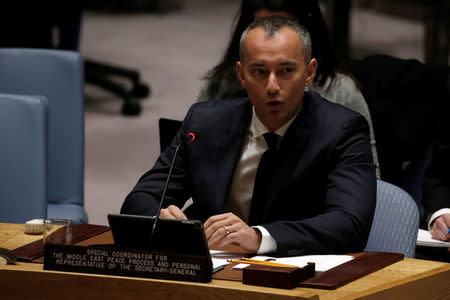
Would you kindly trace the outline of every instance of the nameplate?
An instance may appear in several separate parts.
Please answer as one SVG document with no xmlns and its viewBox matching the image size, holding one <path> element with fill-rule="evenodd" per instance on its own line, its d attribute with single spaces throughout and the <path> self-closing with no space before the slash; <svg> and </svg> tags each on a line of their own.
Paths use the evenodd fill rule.
<svg viewBox="0 0 450 300">
<path fill-rule="evenodd" d="M 210 282 L 212 274 L 212 265 L 210 257 L 204 256 L 187 255 L 168 253 L 163 253 L 140 250 L 124 249 L 115 247 L 111 245 L 83 246 L 75 246 L 51 244 L 45 245 L 44 266 L 45 270 L 63 271 L 126 276 L 153 278 L 172 280 L 200 282 Z"/>
</svg>

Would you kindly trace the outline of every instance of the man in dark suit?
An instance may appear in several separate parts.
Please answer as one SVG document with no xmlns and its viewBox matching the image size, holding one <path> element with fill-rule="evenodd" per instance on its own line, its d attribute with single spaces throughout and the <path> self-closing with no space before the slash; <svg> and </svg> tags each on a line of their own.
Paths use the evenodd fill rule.
<svg viewBox="0 0 450 300">
<path fill-rule="evenodd" d="M 157 212 L 159 201 L 175 149 L 186 133 L 193 132 L 197 139 L 185 145 L 176 160 L 161 216 L 169 218 L 190 218 L 205 221 L 204 226 L 209 245 L 237 244 L 247 250 L 259 253 L 273 253 L 278 256 L 299 255 L 311 253 L 338 253 L 360 251 L 365 247 L 371 226 L 375 206 L 376 190 L 375 169 L 371 152 L 368 124 L 361 115 L 324 99 L 317 93 L 304 91 L 314 78 L 317 62 L 311 55 L 311 44 L 308 33 L 297 22 L 285 17 L 274 16 L 257 19 L 241 36 L 240 60 L 237 64 L 238 77 L 249 98 L 198 103 L 192 106 L 172 144 L 159 158 L 154 167 L 141 178 L 122 206 L 121 213 L 153 215 Z M 179 210 L 190 196 L 194 203 L 184 211 Z"/>
<path fill-rule="evenodd" d="M 382 179 L 404 189 L 415 199 L 421 216 L 421 228 L 429 230 L 433 238 L 450 242 L 450 234 L 446 233 L 450 226 L 450 126 L 449 118 L 450 112 L 449 92 L 450 82 L 450 69 L 448 65 L 424 64 L 414 59 L 401 59 L 386 55 L 372 55 L 360 60 L 354 60 L 349 63 L 352 73 L 363 87 L 362 91 L 368 103 L 377 137 L 377 143 Z M 425 259 L 449 260 L 450 247 L 445 254 L 442 248 L 421 247 L 416 249 L 416 257 Z"/>
</svg>

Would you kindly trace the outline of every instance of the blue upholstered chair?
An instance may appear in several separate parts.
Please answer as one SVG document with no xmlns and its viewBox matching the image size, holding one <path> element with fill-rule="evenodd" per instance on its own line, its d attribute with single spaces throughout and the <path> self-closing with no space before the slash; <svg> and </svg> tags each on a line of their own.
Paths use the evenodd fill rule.
<svg viewBox="0 0 450 300">
<path fill-rule="evenodd" d="M 0 94 L 0 218 L 0 222 L 22 223 L 34 218 L 45 218 L 47 214 L 47 133 L 48 113 L 47 100 L 43 97 L 18 95 Z"/>
<path fill-rule="evenodd" d="M 417 237 L 419 225 L 419 213 L 415 201 L 411 198 L 407 192 L 389 183 L 377 180 L 377 200 L 375 214 L 368 241 L 365 251 L 376 251 L 402 253 L 409 258 L 414 258 Z"/>
<path fill-rule="evenodd" d="M 84 134 L 83 61 L 80 53 L 69 51 L 34 49 L 0 49 L 0 93 L 41 95 L 48 99 L 49 116 L 48 173 L 47 200 L 49 218 L 67 218 L 72 219 L 74 223 L 87 223 L 87 216 L 84 206 Z"/>
</svg>

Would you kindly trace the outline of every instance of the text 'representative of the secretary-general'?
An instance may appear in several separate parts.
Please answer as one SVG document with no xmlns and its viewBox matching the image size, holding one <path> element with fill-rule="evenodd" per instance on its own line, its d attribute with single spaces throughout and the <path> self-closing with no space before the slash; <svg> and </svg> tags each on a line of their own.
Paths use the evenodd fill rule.
<svg viewBox="0 0 450 300">
<path fill-rule="evenodd" d="M 209 282 L 211 278 L 211 270 L 210 261 L 207 257 L 153 252 L 138 250 L 123 249 L 111 247 L 104 247 L 98 248 L 77 246 L 51 245 L 46 245 L 44 261 L 44 269 L 52 270 L 78 272 L 129 276 L 168 279 L 204 282 Z"/>
</svg>

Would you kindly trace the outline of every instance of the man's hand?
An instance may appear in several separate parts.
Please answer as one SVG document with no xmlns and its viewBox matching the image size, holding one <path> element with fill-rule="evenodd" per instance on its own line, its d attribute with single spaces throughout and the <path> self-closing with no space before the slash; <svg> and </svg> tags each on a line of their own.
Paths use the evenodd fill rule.
<svg viewBox="0 0 450 300">
<path fill-rule="evenodd" d="M 176 206 L 175 205 L 171 205 L 165 209 L 161 209 L 160 216 L 161 218 L 176 219 L 187 219 L 187 218 L 183 212 Z"/>
<path fill-rule="evenodd" d="M 250 252 L 257 252 L 260 246 L 262 237 L 259 230 L 249 227 L 245 222 L 232 213 L 226 213 L 224 214 L 216 215 L 209 218 L 204 224 L 205 233 L 208 241 L 208 245 L 211 246 L 216 244 L 220 248 L 230 244 L 235 244 Z"/>
<path fill-rule="evenodd" d="M 446 235 L 446 231 L 450 228 L 450 214 L 444 214 L 437 218 L 434 221 L 430 231 L 432 238 L 439 240 L 446 241 L 450 241 L 450 234 Z"/>
</svg>

